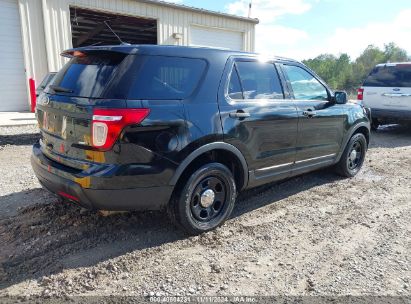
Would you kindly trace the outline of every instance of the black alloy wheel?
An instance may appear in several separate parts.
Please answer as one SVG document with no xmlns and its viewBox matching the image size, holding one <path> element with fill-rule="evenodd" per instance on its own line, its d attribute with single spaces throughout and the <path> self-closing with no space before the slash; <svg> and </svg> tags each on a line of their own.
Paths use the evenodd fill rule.
<svg viewBox="0 0 411 304">
<path fill-rule="evenodd" d="M 363 148 L 360 142 L 361 141 L 356 141 L 352 146 L 350 152 L 348 153 L 347 164 L 347 165 L 350 170 L 354 170 L 358 167 L 361 166 L 363 158 L 364 153 L 362 152 Z"/>
<path fill-rule="evenodd" d="M 364 162 L 365 157 L 367 148 L 367 141 L 363 133 L 357 133 L 352 136 L 347 145 L 339 161 L 336 165 L 336 170 L 339 175 L 346 177 L 352 177 L 356 175 L 360 170 Z"/>
<path fill-rule="evenodd" d="M 223 209 L 224 205 L 226 202 L 226 186 L 223 181 L 219 178 L 215 176 L 210 176 L 199 182 L 196 187 L 193 193 L 191 201 L 191 210 L 193 217 L 200 221 L 207 222 L 218 216 Z"/>
<path fill-rule="evenodd" d="M 231 171 L 225 166 L 219 163 L 209 163 L 198 169 L 185 180 L 181 180 L 180 188 L 173 196 L 168 209 L 171 219 L 188 233 L 192 235 L 196 235 L 213 229 L 221 225 L 230 215 L 234 206 L 236 195 L 236 185 Z"/>
</svg>

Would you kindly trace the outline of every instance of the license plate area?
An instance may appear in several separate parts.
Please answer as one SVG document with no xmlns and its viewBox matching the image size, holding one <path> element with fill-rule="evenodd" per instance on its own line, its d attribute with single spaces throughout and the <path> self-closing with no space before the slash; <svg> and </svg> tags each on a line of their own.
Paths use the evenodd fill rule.
<svg viewBox="0 0 411 304">
<path fill-rule="evenodd" d="M 64 115 L 51 112 L 42 110 L 38 110 L 38 117 L 39 127 L 46 132 L 54 135 L 60 138 L 65 140 L 71 137 L 74 133 L 74 128 L 72 118 L 68 117 Z"/>
</svg>

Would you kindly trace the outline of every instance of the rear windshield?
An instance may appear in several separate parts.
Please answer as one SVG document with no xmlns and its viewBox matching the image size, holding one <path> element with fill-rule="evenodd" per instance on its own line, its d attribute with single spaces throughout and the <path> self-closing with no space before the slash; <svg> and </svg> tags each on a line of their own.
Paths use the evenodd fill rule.
<svg viewBox="0 0 411 304">
<path fill-rule="evenodd" d="M 138 73 L 135 78 L 128 95 L 129 99 L 149 99 L 166 100 L 185 99 L 189 97 L 196 88 L 206 68 L 206 63 L 203 59 L 160 56 L 142 56 L 139 58 L 141 66 Z"/>
<path fill-rule="evenodd" d="M 48 90 L 48 92 L 73 96 L 80 97 L 96 98 L 103 97 L 103 92 L 111 79 L 116 69 L 126 56 L 125 54 L 110 52 L 100 52 L 88 53 L 80 57 L 73 57 L 57 74 Z"/>
<path fill-rule="evenodd" d="M 411 64 L 398 64 L 396 65 L 391 65 L 375 67 L 371 72 L 365 81 L 363 86 L 380 87 L 411 87 Z"/>
</svg>

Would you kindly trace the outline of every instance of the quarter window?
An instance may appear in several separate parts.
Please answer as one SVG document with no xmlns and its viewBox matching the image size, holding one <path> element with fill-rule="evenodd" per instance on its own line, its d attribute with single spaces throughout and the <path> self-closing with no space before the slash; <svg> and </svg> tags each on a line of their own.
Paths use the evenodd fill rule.
<svg viewBox="0 0 411 304">
<path fill-rule="evenodd" d="M 305 70 L 297 66 L 287 65 L 283 65 L 284 69 L 287 76 L 289 80 L 294 94 L 294 98 L 298 100 L 328 100 L 328 95 L 327 91 L 323 85 L 312 75 Z"/>
<path fill-rule="evenodd" d="M 206 63 L 203 59 L 191 58 L 156 56 L 141 56 L 141 67 L 129 93 L 129 98 L 134 99 L 168 100 L 183 99 L 187 98 L 191 95 L 198 85 L 203 74 L 206 68 Z"/>
<path fill-rule="evenodd" d="M 279 77 L 273 63 L 265 63 L 254 61 L 246 62 L 241 61 L 236 63 L 231 76 L 229 88 L 229 97 L 235 98 L 231 96 L 238 96 L 239 98 L 250 99 L 283 99 L 284 97 L 282 88 Z M 242 89 L 242 94 L 238 94 L 240 89 Z"/>
</svg>

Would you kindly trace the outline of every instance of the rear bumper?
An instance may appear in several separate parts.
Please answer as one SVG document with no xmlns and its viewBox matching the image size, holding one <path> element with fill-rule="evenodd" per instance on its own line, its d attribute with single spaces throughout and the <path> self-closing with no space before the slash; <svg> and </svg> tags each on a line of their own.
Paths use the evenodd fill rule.
<svg viewBox="0 0 411 304">
<path fill-rule="evenodd" d="M 41 184 L 50 191 L 61 196 L 65 195 L 71 198 L 72 201 L 86 208 L 90 209 L 120 211 L 143 210 L 159 210 L 164 208 L 170 199 L 173 190 L 173 186 L 144 187 L 129 189 L 92 189 L 82 186 L 84 178 L 79 178 L 74 174 L 57 163 L 47 158 L 41 151 L 39 145 L 33 145 L 33 152 L 31 158 L 32 167 Z M 92 176 L 93 180 L 98 179 L 106 179 L 110 177 L 98 176 Z"/>
<path fill-rule="evenodd" d="M 377 109 L 373 108 L 371 109 L 372 117 L 373 119 L 377 119 L 389 121 L 400 121 L 411 120 L 411 110 L 401 110 L 381 109 Z"/>
</svg>

